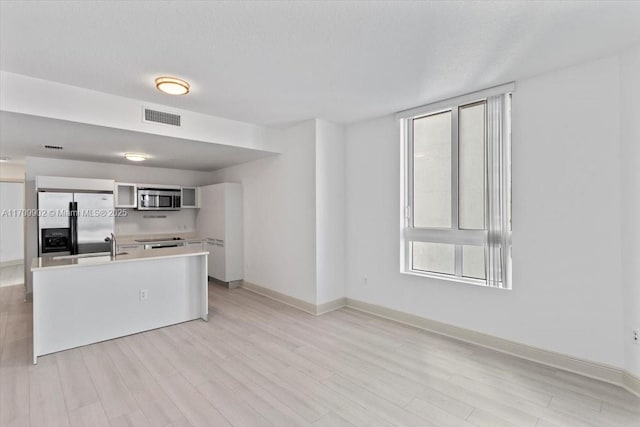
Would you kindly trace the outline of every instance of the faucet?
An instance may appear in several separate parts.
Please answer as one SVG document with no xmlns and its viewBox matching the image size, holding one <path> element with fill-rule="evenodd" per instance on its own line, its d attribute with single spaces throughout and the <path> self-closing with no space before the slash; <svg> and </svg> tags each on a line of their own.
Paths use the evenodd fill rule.
<svg viewBox="0 0 640 427">
<path fill-rule="evenodd" d="M 110 242 L 110 255 L 112 258 L 116 256 L 117 247 L 116 240 L 114 233 L 110 233 L 110 237 L 105 238 L 105 242 Z"/>
</svg>

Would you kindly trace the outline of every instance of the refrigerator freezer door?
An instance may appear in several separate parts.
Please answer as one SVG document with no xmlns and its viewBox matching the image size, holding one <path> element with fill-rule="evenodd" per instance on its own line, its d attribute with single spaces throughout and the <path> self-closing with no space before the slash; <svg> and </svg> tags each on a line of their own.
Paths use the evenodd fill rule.
<svg viewBox="0 0 640 427">
<path fill-rule="evenodd" d="M 38 192 L 38 206 L 39 212 L 38 219 L 38 256 L 57 255 L 66 255 L 72 252 L 66 251 L 43 252 L 44 243 L 43 240 L 43 230 L 56 230 L 61 231 L 66 230 L 70 240 L 69 230 L 71 223 L 69 213 L 71 204 L 73 200 L 73 193 L 51 192 Z"/>
<path fill-rule="evenodd" d="M 91 193 L 74 193 L 74 201 L 76 202 L 78 211 L 77 218 L 77 254 L 101 252 L 110 252 L 110 242 L 104 239 L 109 238 L 114 231 L 114 218 L 113 214 L 114 204 L 114 198 L 113 194 Z"/>
<path fill-rule="evenodd" d="M 38 192 L 38 208 L 40 212 L 38 219 L 38 224 L 39 230 L 51 228 L 66 228 L 70 227 L 70 223 L 68 213 L 70 208 L 70 204 L 73 200 L 73 193 L 43 192 Z"/>
</svg>

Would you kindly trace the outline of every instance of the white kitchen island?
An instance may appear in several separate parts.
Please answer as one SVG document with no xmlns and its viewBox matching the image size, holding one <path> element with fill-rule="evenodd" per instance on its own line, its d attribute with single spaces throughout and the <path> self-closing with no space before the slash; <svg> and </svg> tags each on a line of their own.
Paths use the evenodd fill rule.
<svg viewBox="0 0 640 427">
<path fill-rule="evenodd" d="M 46 258 L 34 258 L 31 270 L 33 274 L 33 352 L 35 365 L 38 356 L 200 318 L 206 321 L 208 317 L 207 260 L 208 252 L 200 249 L 176 248 L 164 248 L 133 252 L 113 257 L 109 256 Z"/>
</svg>

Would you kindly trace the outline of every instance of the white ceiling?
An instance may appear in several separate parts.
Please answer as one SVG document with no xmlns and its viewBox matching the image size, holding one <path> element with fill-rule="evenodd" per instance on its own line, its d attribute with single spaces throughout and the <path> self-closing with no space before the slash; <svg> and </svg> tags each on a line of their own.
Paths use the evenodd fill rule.
<svg viewBox="0 0 640 427">
<path fill-rule="evenodd" d="M 273 153 L 257 150 L 169 137 L 53 119 L 2 111 L 0 111 L 0 155 L 19 160 L 28 156 L 138 165 L 191 170 L 210 171 L 272 155 Z M 152 153 L 146 161 L 134 163 L 123 158 L 125 152 L 133 152 Z M 44 144 L 64 146 L 63 150 L 50 150 L 44 148 Z"/>
<path fill-rule="evenodd" d="M 389 113 L 496 84 L 519 79 L 614 52 L 640 43 L 640 1 L 419 2 L 170 2 L 122 1 L 115 2 L 1 1 L 0 67 L 4 70 L 228 118 L 262 124 L 281 124 L 312 118 L 349 122 Z M 153 77 L 166 74 L 181 76 L 193 84 L 193 93 L 185 97 L 168 97 L 157 92 L 152 85 Z"/>
</svg>

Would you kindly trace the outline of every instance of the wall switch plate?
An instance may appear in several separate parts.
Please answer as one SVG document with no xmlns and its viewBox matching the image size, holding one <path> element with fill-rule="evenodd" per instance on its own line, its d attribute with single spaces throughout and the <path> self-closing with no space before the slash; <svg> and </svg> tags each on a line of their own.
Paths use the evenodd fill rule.
<svg viewBox="0 0 640 427">
<path fill-rule="evenodd" d="M 148 299 L 148 290 L 146 289 L 141 289 L 139 293 L 139 297 L 140 301 L 143 301 Z"/>
</svg>

